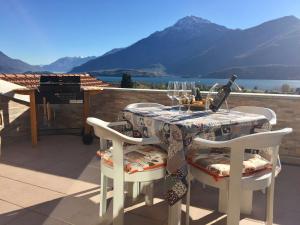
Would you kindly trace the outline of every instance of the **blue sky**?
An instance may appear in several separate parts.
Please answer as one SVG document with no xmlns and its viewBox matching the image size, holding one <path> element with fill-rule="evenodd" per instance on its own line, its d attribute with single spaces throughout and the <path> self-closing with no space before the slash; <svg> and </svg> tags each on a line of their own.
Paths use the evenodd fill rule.
<svg viewBox="0 0 300 225">
<path fill-rule="evenodd" d="M 31 64 L 46 64 L 65 56 L 85 56 L 94 55 L 98 56 L 115 47 L 125 47 L 157 30 L 161 30 L 173 24 L 179 19 L 188 15 L 194 15 L 231 28 L 247 28 L 272 19 L 288 15 L 294 15 L 300 18 L 300 0 L 253 0 L 249 1 L 237 0 L 112 0 L 0 0 L 0 50 L 11 57 L 20 59 Z"/>
</svg>

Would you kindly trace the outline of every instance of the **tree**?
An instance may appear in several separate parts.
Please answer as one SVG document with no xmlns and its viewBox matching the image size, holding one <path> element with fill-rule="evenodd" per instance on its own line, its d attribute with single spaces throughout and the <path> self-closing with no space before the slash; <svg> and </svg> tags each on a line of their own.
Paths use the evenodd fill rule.
<svg viewBox="0 0 300 225">
<path fill-rule="evenodd" d="M 131 78 L 131 75 L 127 73 L 124 73 L 122 76 L 121 84 L 121 88 L 133 88 L 133 82 Z"/>
</svg>

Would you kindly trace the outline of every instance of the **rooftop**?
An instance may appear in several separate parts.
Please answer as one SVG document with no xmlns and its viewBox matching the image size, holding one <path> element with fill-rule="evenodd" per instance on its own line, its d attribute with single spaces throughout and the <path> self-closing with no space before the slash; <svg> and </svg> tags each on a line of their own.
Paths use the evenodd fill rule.
<svg viewBox="0 0 300 225">
<path fill-rule="evenodd" d="M 96 78 L 88 74 L 6 74 L 0 73 L 0 80 L 8 81 L 9 82 L 28 88 L 33 89 L 37 89 L 39 86 L 40 82 L 40 78 L 42 75 L 51 76 L 56 76 L 60 77 L 65 76 L 79 76 L 80 78 L 81 87 L 85 89 L 86 88 L 92 88 L 99 87 L 108 86 L 108 84 L 96 79 Z"/>
<path fill-rule="evenodd" d="M 90 225 L 101 224 L 98 215 L 99 193 L 99 161 L 95 155 L 98 145 L 97 140 L 90 146 L 83 145 L 79 136 L 62 135 L 42 136 L 37 147 L 32 149 L 30 141 L 26 140 L 8 145 L 2 149 L 0 168 L 0 184 L 1 188 L 0 197 L 0 225 L 21 225 L 25 224 L 36 225 L 71 225 Z M 300 217 L 300 211 L 299 207 L 300 197 L 299 193 L 300 181 L 297 177 L 300 172 L 300 166 L 283 165 L 283 169 L 276 182 L 275 195 L 274 224 L 294 225 L 299 223 Z M 203 189 L 201 184 L 193 183 L 192 191 L 191 224 L 226 224 L 226 215 L 217 212 L 218 196 L 217 190 L 209 187 Z M 164 200 L 163 189 L 163 181 L 155 184 L 155 203 L 152 207 L 145 206 L 141 199 L 134 203 L 127 202 L 125 218 L 125 224 L 161 225 L 166 224 L 168 205 Z M 265 217 L 265 194 L 255 191 L 253 213 L 249 216 L 242 216 L 241 224 L 262 224 Z M 184 221 L 185 213 L 185 204 L 182 208 Z"/>
</svg>

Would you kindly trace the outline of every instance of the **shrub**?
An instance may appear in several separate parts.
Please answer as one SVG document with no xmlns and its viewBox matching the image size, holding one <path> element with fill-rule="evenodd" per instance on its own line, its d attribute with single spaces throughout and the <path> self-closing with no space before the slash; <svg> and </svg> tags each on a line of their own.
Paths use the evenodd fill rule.
<svg viewBox="0 0 300 225">
<path fill-rule="evenodd" d="M 131 75 L 126 73 L 125 72 L 122 76 L 121 84 L 121 88 L 133 88 L 133 82 L 131 78 Z"/>
</svg>

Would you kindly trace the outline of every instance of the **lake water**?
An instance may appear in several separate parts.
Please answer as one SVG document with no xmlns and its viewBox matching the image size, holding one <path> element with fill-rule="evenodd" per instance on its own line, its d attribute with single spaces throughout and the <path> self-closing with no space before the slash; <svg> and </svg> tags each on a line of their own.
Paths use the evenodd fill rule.
<svg viewBox="0 0 300 225">
<path fill-rule="evenodd" d="M 300 88 L 300 80 L 265 80 L 245 79 L 239 79 L 236 81 L 239 86 L 244 87 L 248 89 L 252 89 L 256 87 L 261 90 L 280 90 L 282 85 L 287 83 L 290 87 L 295 88 Z M 226 84 L 227 80 L 228 79 L 209 79 L 193 78 L 189 78 L 169 76 L 165 76 L 163 77 L 132 77 L 133 82 L 134 81 L 151 84 L 167 83 L 169 81 L 194 81 L 200 84 L 211 86 L 216 83 Z M 101 76 L 97 78 L 105 82 L 116 83 L 120 83 L 120 82 L 122 78 L 118 76 Z"/>
</svg>

